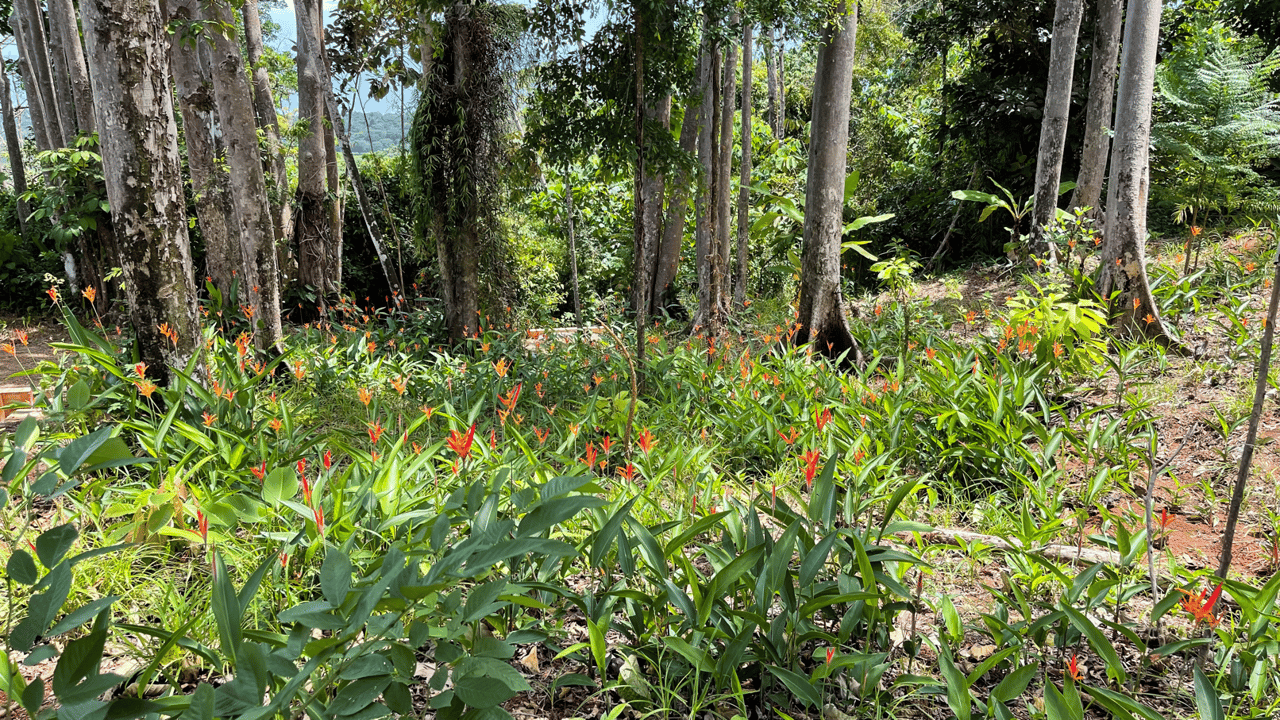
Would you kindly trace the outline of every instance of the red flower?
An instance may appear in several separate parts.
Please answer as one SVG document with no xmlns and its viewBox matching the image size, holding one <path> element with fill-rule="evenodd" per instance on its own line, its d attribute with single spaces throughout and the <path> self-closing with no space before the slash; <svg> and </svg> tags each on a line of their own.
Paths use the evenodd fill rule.
<svg viewBox="0 0 1280 720">
<path fill-rule="evenodd" d="M 314 508 L 313 513 L 318 533 L 323 535 L 325 527 L 325 518 L 323 508 L 319 506 Z"/>
<path fill-rule="evenodd" d="M 297 472 L 301 475 L 305 472 L 306 464 L 306 460 L 307 459 L 303 458 L 298 460 L 296 464 L 296 468 Z"/>
<path fill-rule="evenodd" d="M 610 436 L 606 435 L 603 439 L 601 443 L 601 448 L 606 454 L 610 454 L 611 444 L 611 440 Z"/>
<path fill-rule="evenodd" d="M 207 534 L 208 536 L 208 520 L 204 513 L 197 508 L 196 515 L 197 513 L 198 526 L 201 537 L 204 544 L 208 543 Z"/>
<path fill-rule="evenodd" d="M 826 661 L 828 665 L 833 661 L 835 651 L 834 648 L 828 648 L 826 651 Z"/>
<path fill-rule="evenodd" d="M 585 454 L 585 459 L 580 459 L 580 461 L 585 463 L 589 469 L 593 468 L 596 462 L 597 451 L 593 444 L 589 442 L 586 447 Z"/>
<path fill-rule="evenodd" d="M 310 505 L 312 500 L 312 488 L 307 478 L 304 474 L 301 478 L 302 490 L 305 504 Z"/>
<path fill-rule="evenodd" d="M 785 434 L 781 431 L 777 431 L 778 436 L 788 445 L 793 445 L 798 438 L 799 432 L 793 427 L 789 427 L 790 435 Z"/>
<path fill-rule="evenodd" d="M 1206 599 L 1206 591 L 1202 590 L 1198 595 L 1193 595 L 1189 592 L 1180 588 L 1175 588 L 1186 596 L 1180 606 L 1190 614 L 1196 623 L 1203 622 L 1215 627 L 1218 621 L 1213 611 L 1215 605 L 1224 587 L 1219 583 Z"/>
<path fill-rule="evenodd" d="M 327 470 L 331 468 L 332 462 L 332 455 L 331 450 L 326 450 L 324 454 L 322 459 L 324 468 Z"/>
<path fill-rule="evenodd" d="M 647 455 L 652 449 L 654 442 L 654 437 L 648 428 L 645 428 L 638 437 L 637 440 L 643 452 Z"/>
<path fill-rule="evenodd" d="M 1082 680 L 1082 676 L 1079 671 L 1078 667 L 1077 656 L 1073 653 L 1068 663 L 1068 674 L 1074 681 L 1078 682 Z"/>
<path fill-rule="evenodd" d="M 829 409 L 824 408 L 820 411 L 815 411 L 815 423 L 818 431 L 822 432 L 827 424 L 831 421 L 832 415 Z"/>
<path fill-rule="evenodd" d="M 259 467 L 251 468 L 251 471 L 254 476 L 261 481 L 264 480 L 266 472 L 266 465 L 264 461 Z"/>
<path fill-rule="evenodd" d="M 635 469 L 634 464 L 629 463 L 624 467 L 620 467 L 616 470 L 620 476 L 629 483 L 634 482 Z"/>
<path fill-rule="evenodd" d="M 372 423 L 367 429 L 368 434 L 372 444 L 376 445 L 378 442 L 384 429 L 379 423 Z"/>
<path fill-rule="evenodd" d="M 816 473 L 818 461 L 821 453 L 817 450 L 811 450 L 802 454 L 801 458 L 805 463 L 804 475 L 805 474 L 807 488 L 811 490 L 814 477 Z"/>
<path fill-rule="evenodd" d="M 468 459 L 474 438 L 475 430 L 475 424 L 473 423 L 465 435 L 457 430 L 450 430 L 450 436 L 447 440 L 448 447 L 456 453 L 463 460 Z"/>
</svg>

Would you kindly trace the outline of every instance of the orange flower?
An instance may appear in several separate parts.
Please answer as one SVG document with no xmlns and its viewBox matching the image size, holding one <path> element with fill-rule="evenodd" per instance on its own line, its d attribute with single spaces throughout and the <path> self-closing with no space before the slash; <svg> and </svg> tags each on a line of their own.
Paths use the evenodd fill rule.
<svg viewBox="0 0 1280 720">
<path fill-rule="evenodd" d="M 407 388 L 407 381 L 402 375 L 400 377 L 390 380 L 390 383 L 399 395 L 404 395 Z"/>
<path fill-rule="evenodd" d="M 495 371 L 499 377 L 504 378 L 511 366 L 504 357 L 495 362 L 494 366 Z"/>
<path fill-rule="evenodd" d="M 313 511 L 315 521 L 318 533 L 322 535 L 324 534 L 325 526 L 325 518 L 323 508 L 317 505 Z"/>
<path fill-rule="evenodd" d="M 635 469 L 634 464 L 629 463 L 624 467 L 617 468 L 617 473 L 625 480 L 629 483 L 634 481 Z"/>
<path fill-rule="evenodd" d="M 1206 591 L 1202 590 L 1198 595 L 1192 595 L 1189 591 L 1179 588 L 1174 588 L 1186 596 L 1181 603 L 1181 607 L 1190 614 L 1196 623 L 1203 622 L 1215 627 L 1218 621 L 1213 609 L 1223 589 L 1222 584 L 1218 584 L 1206 599 Z"/>
<path fill-rule="evenodd" d="M 927 347 L 925 351 L 926 356 L 928 360 L 933 361 L 936 356 L 936 351 L 931 347 Z"/>
<path fill-rule="evenodd" d="M 596 462 L 597 451 L 593 443 L 589 442 L 586 447 L 585 454 L 586 458 L 580 458 L 580 461 L 585 463 L 589 469 L 593 468 Z"/>
<path fill-rule="evenodd" d="M 23 346 L 27 346 L 29 338 L 27 331 L 20 329 L 15 330 L 15 337 Z"/>
<path fill-rule="evenodd" d="M 540 444 L 544 444 L 550 432 L 549 428 L 545 430 L 535 427 L 534 432 L 538 439 Z"/>
<path fill-rule="evenodd" d="M 789 427 L 790 435 L 785 434 L 781 431 L 776 431 L 778 436 L 788 445 L 793 445 L 798 438 L 798 431 L 792 426 Z"/>
<path fill-rule="evenodd" d="M 1149 312 L 1144 319 L 1145 323 L 1149 325 L 1155 322 L 1154 316 Z"/>
<path fill-rule="evenodd" d="M 206 427 L 212 426 L 217 419 L 217 415 L 212 414 L 207 411 L 203 412 L 203 422 Z"/>
<path fill-rule="evenodd" d="M 92 304 L 96 301 L 96 288 L 91 286 L 82 291 L 82 296 Z"/>
<path fill-rule="evenodd" d="M 647 455 L 652 449 L 654 442 L 654 437 L 648 428 L 645 428 L 638 437 L 637 440 L 643 452 Z"/>
<path fill-rule="evenodd" d="M 1078 682 L 1082 680 L 1082 676 L 1079 671 L 1077 657 L 1074 653 L 1068 663 L 1068 674 L 1074 681 Z"/>
<path fill-rule="evenodd" d="M 1139 309 L 1141 305 L 1141 299 L 1136 296 L 1133 300 L 1133 308 L 1135 311 Z"/>
<path fill-rule="evenodd" d="M 827 424 L 831 421 L 832 415 L 829 408 L 824 408 L 820 411 L 815 411 L 815 424 L 819 432 L 822 432 Z"/>
<path fill-rule="evenodd" d="M 801 457 L 805 464 L 804 473 L 806 481 L 806 487 L 811 490 L 812 489 L 813 479 L 816 474 L 817 466 L 820 457 L 820 453 L 817 449 L 804 452 Z"/>
<path fill-rule="evenodd" d="M 13 356 L 16 357 L 16 351 L 15 346 L 11 343 L 6 343 L 0 346 L 0 350 Z"/>
<path fill-rule="evenodd" d="M 45 292 L 55 304 L 58 303 L 59 297 L 58 292 L 56 286 L 52 286 Z"/>
<path fill-rule="evenodd" d="M 272 430 L 278 433 L 282 427 L 282 423 L 279 418 L 271 418 L 273 419 L 268 423 Z"/>
<path fill-rule="evenodd" d="M 606 435 L 601 442 L 601 448 L 605 453 L 606 455 L 610 454 L 611 450 L 612 441 L 610 436 Z"/>
<path fill-rule="evenodd" d="M 146 379 L 132 382 L 141 394 L 149 398 L 157 388 L 157 385 Z"/>
<path fill-rule="evenodd" d="M 970 310 L 965 315 L 966 323 L 971 324 L 975 321 L 976 315 L 976 311 Z"/>
<path fill-rule="evenodd" d="M 296 378 L 300 380 L 304 378 L 305 374 L 304 365 L 302 361 L 296 361 L 292 363 L 292 371 Z"/>
<path fill-rule="evenodd" d="M 266 472 L 266 464 L 264 461 L 259 467 L 255 467 L 251 468 L 251 471 L 254 476 L 261 481 L 264 480 Z"/>
<path fill-rule="evenodd" d="M 469 457 L 470 452 L 474 438 L 475 430 L 475 424 L 473 423 L 465 434 L 457 430 L 451 430 L 447 443 L 448 447 L 456 453 L 463 461 Z"/>
<path fill-rule="evenodd" d="M 1190 232 L 1192 237 L 1196 237 L 1200 235 L 1202 231 L 1202 228 L 1198 226 L 1190 226 Z"/>
<path fill-rule="evenodd" d="M 372 398 L 371 392 L 366 388 L 362 387 L 358 389 L 358 397 L 361 403 L 367 407 L 370 403 Z"/>
<path fill-rule="evenodd" d="M 197 514 L 198 528 L 204 544 L 208 544 L 208 519 L 203 512 L 197 509 L 196 514 Z"/>
<path fill-rule="evenodd" d="M 379 442 L 380 436 L 384 432 L 384 428 L 378 423 L 373 423 L 368 426 L 367 431 L 371 442 L 375 445 Z"/>
</svg>

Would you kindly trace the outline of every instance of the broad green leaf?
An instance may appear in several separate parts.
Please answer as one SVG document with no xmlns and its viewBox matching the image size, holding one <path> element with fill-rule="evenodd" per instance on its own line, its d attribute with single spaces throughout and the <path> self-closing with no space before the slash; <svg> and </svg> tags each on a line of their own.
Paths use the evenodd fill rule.
<svg viewBox="0 0 1280 720">
<path fill-rule="evenodd" d="M 1194 667 L 1194 687 L 1196 704 L 1200 720 L 1224 720 L 1224 715 L 1221 699 L 1212 683 L 1200 668 L 1198 663 Z"/>
<path fill-rule="evenodd" d="M 320 574 L 320 582 L 322 594 L 331 607 L 336 608 L 341 606 L 351 586 L 352 563 L 345 553 L 337 548 L 331 548 L 326 551 Z"/>
<path fill-rule="evenodd" d="M 73 545 L 78 536 L 78 532 L 74 526 L 68 523 L 49 529 L 38 536 L 35 543 L 37 555 L 45 568 L 52 568 L 58 564 Z"/>
<path fill-rule="evenodd" d="M 19 548 L 14 551 L 6 564 L 6 573 L 17 582 L 26 585 L 34 585 L 39 578 L 38 570 L 31 556 L 26 550 Z"/>
</svg>

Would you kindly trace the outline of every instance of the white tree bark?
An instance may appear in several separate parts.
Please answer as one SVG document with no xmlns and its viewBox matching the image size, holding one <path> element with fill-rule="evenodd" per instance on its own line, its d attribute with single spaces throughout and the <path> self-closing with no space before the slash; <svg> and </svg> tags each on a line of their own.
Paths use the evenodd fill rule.
<svg viewBox="0 0 1280 720">
<path fill-rule="evenodd" d="M 186 368 L 201 346 L 178 146 L 169 80 L 168 39 L 159 0 L 82 0 L 81 6 L 92 87 L 95 99 L 95 123 L 99 130 L 105 180 L 126 288 L 126 297 L 142 360 L 162 383 L 170 379 L 169 368 Z M 163 327 L 173 334 L 176 342 L 166 337 Z"/>
<path fill-rule="evenodd" d="M 698 307 L 693 320 L 695 331 L 715 336 L 722 321 L 722 287 L 716 259 L 717 217 L 715 198 L 719 123 L 719 49 L 708 40 L 699 63 L 699 83 L 702 100 L 699 110 L 698 155 L 702 176 L 698 184 L 696 203 L 695 250 L 698 284 Z"/>
<path fill-rule="evenodd" d="M 0 63 L 0 109 L 3 113 L 3 128 L 16 201 L 17 217 L 20 235 L 25 241 L 27 232 L 26 221 L 30 211 L 23 197 L 27 190 L 24 164 L 21 149 L 21 138 L 18 131 L 13 106 L 8 73 Z"/>
<path fill-rule="evenodd" d="M 847 359 L 861 364 L 860 352 L 849 330 L 841 289 L 840 262 L 843 227 L 843 190 L 847 166 L 848 134 L 858 5 L 842 0 L 836 8 L 837 18 L 824 27 L 818 53 L 813 93 L 813 103 L 807 177 L 801 282 L 798 301 L 799 329 L 795 337 L 796 344 L 808 344 L 815 351 L 834 358 L 848 351 Z"/>
<path fill-rule="evenodd" d="M 1106 205 L 1108 209 L 1098 284 L 1099 295 L 1109 300 L 1115 333 L 1131 335 L 1145 335 L 1172 346 L 1181 347 L 1166 329 L 1149 287 L 1145 254 L 1147 205 L 1149 193 L 1149 150 L 1153 91 L 1161 12 L 1161 0 L 1131 0 L 1125 25 L 1119 87 L 1116 105 L 1116 125 L 1110 161 L 1111 173 Z"/>
<path fill-rule="evenodd" d="M 324 119 L 325 75 L 320 55 L 320 10 L 318 0 L 296 0 L 297 51 L 299 122 L 307 124 L 298 139 L 298 157 L 297 212 L 295 219 L 300 283 L 316 288 L 323 297 L 339 290 L 328 275 L 331 226 L 331 201 L 327 195 L 327 156 L 324 138 Z"/>
<path fill-rule="evenodd" d="M 738 60 L 736 44 L 729 40 L 724 55 L 724 63 L 722 67 L 720 98 L 722 105 L 719 116 L 720 126 L 716 195 L 717 211 L 716 231 L 717 235 L 716 252 L 721 291 L 722 312 L 727 312 L 733 284 L 731 244 L 733 235 L 732 157 L 733 123 L 736 107 L 736 77 Z M 735 13 L 730 23 L 736 22 L 739 14 Z"/>
<path fill-rule="evenodd" d="M 750 200 L 752 149 L 752 109 L 751 104 L 753 51 L 752 46 L 752 24 L 744 20 L 742 48 L 742 83 L 740 140 L 741 150 L 739 193 L 737 212 L 737 269 L 734 286 L 733 307 L 738 310 L 744 307 L 748 277 L 748 261 L 749 235 L 748 212 Z"/>
<path fill-rule="evenodd" d="M 79 131 L 83 133 L 91 133 L 96 131 L 93 115 L 92 95 L 87 66 L 77 22 L 77 14 L 72 0 L 49 0 L 48 12 L 51 25 L 62 38 L 63 49 L 74 105 L 75 120 Z"/>
<path fill-rule="evenodd" d="M 263 61 L 264 46 L 257 0 L 246 0 L 243 9 L 243 18 L 246 42 L 246 54 L 252 76 L 254 112 L 258 127 L 266 139 L 263 162 L 268 178 L 267 192 L 274 228 L 276 242 L 281 246 L 286 246 L 293 235 L 293 222 L 292 205 L 288 198 L 289 182 L 279 131 L 277 115 L 268 73 Z M 281 249 L 278 245 L 278 258 Z"/>
<path fill-rule="evenodd" d="M 1046 228 L 1055 219 L 1071 99 L 1075 53 L 1084 0 L 1057 0 L 1051 45 L 1049 75 L 1047 83 L 1036 172 L 1035 197 L 1032 228 L 1032 254 L 1051 263 L 1056 263 L 1056 247 L 1047 240 Z"/>
</svg>

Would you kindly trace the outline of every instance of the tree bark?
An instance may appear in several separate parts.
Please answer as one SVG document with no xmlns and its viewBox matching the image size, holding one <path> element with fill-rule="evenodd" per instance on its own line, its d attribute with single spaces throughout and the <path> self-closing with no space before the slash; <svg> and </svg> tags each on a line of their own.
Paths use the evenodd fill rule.
<svg viewBox="0 0 1280 720">
<path fill-rule="evenodd" d="M 786 129 L 786 92 L 785 69 L 785 54 L 783 45 L 785 38 L 781 29 L 777 33 L 778 42 L 776 46 L 777 58 L 778 103 L 777 126 L 777 136 L 780 140 L 784 138 Z"/>
<path fill-rule="evenodd" d="M 72 0 L 49 0 L 48 12 L 51 25 L 62 38 L 64 54 L 74 106 L 74 115 L 78 130 L 82 133 L 90 133 L 97 132 L 93 114 L 93 100 L 86 60 L 84 54 L 77 22 L 77 14 Z"/>
<path fill-rule="evenodd" d="M 1032 254 L 1052 264 L 1057 262 L 1056 246 L 1048 240 L 1047 228 L 1055 219 L 1070 107 L 1076 46 L 1083 7 L 1083 0 L 1057 0 L 1050 53 L 1050 62 L 1036 171 L 1036 179 L 1032 229 Z"/>
<path fill-rule="evenodd" d="M 288 200 L 289 181 L 280 136 L 275 104 L 267 71 L 263 62 L 264 46 L 257 0 L 246 0 L 243 9 L 247 59 L 252 73 L 254 110 L 257 127 L 266 139 L 263 162 L 267 177 L 267 197 L 272 219 L 276 243 L 286 246 L 293 233 L 292 205 Z"/>
<path fill-rule="evenodd" d="M 656 314 L 663 312 L 682 319 L 687 317 L 679 301 L 674 285 L 683 246 L 691 178 L 688 169 L 683 167 L 678 171 L 675 182 L 668 186 L 666 215 L 663 223 L 661 244 L 658 251 L 653 285 L 652 312 Z M 686 104 L 681 127 L 679 143 L 683 154 L 692 157 L 696 154 L 700 124 L 704 105 L 699 95 L 699 89 L 694 87 Z"/>
<path fill-rule="evenodd" d="M 339 165 L 335 129 L 341 119 L 330 116 L 326 106 L 324 129 L 324 142 L 326 157 L 326 184 L 328 191 L 329 203 L 328 207 L 330 228 L 327 258 L 328 264 L 327 273 L 336 291 L 341 288 L 343 271 L 343 244 L 344 192 L 339 175 Z M 319 27 L 319 53 L 322 76 L 323 103 L 332 95 L 331 71 L 327 55 L 323 12 L 324 0 L 318 0 Z"/>
<path fill-rule="evenodd" d="M 722 69 L 720 98 L 723 106 L 719 117 L 721 125 L 720 129 L 717 179 L 717 250 L 721 287 L 722 312 L 727 312 L 732 288 L 731 240 L 733 235 L 732 161 L 733 123 L 736 106 L 737 45 L 730 41 L 724 55 L 724 63 Z M 738 21 L 736 12 L 730 23 Z"/>
<path fill-rule="evenodd" d="M 749 236 L 748 213 L 750 201 L 750 189 L 752 166 L 752 64 L 753 58 L 752 39 L 752 24 L 744 20 L 742 51 L 742 84 L 740 141 L 741 149 L 738 213 L 737 273 L 734 287 L 733 308 L 739 309 L 745 306 L 748 277 L 748 260 Z"/>
<path fill-rule="evenodd" d="M 227 0 L 205 0 L 205 17 L 209 22 L 213 40 L 212 80 L 230 177 L 230 189 L 244 269 L 241 296 L 252 310 L 252 323 L 257 330 L 258 346 L 283 350 L 284 335 L 282 326 L 280 282 L 273 220 L 268 205 L 263 202 L 267 195 L 248 74 L 236 38 L 225 34 L 234 28 L 234 15 Z"/>
<path fill-rule="evenodd" d="M 646 158 L 641 185 L 642 205 L 643 255 L 636 258 L 637 268 L 643 265 L 643 273 L 637 272 L 633 288 L 633 307 L 642 308 L 646 316 L 655 314 L 658 310 L 654 289 L 662 252 L 664 195 L 666 190 L 665 175 L 661 172 L 654 172 Z M 654 105 L 646 100 L 645 121 L 669 131 L 672 98 L 667 94 Z"/>
<path fill-rule="evenodd" d="M 717 334 L 722 321 L 721 280 L 716 259 L 717 219 L 718 213 L 715 201 L 718 169 L 717 159 L 720 104 L 719 97 L 719 49 L 711 41 L 700 60 L 699 73 L 702 103 L 699 113 L 698 155 L 702 173 L 698 187 L 696 209 L 695 248 L 698 282 L 698 308 L 693 323 L 694 331 L 701 331 L 710 336 Z"/>
<path fill-rule="evenodd" d="M 779 108 L 780 95 L 779 80 L 779 68 L 775 53 L 778 46 L 776 28 L 770 27 L 767 34 L 767 41 L 764 51 L 766 66 L 768 101 L 768 112 L 767 121 L 776 139 L 782 139 L 782 129 Z"/>
<path fill-rule="evenodd" d="M 299 122 L 305 123 L 305 130 L 299 134 L 297 163 L 298 181 L 296 198 L 297 210 L 295 230 L 298 252 L 299 282 L 316 289 L 320 296 L 319 312 L 324 313 L 328 297 L 339 290 L 329 273 L 330 267 L 327 257 L 331 247 L 332 218 L 330 214 L 332 201 L 327 194 L 327 158 L 323 127 L 325 115 L 325 76 L 320 55 L 320 10 L 318 0 L 296 0 L 295 5 L 297 32 L 297 49 Z"/>
<path fill-rule="evenodd" d="M 841 0 L 836 10 L 836 22 L 825 26 L 822 32 L 815 75 L 807 179 L 801 279 L 798 303 L 799 329 L 795 336 L 797 345 L 809 344 L 812 349 L 833 358 L 850 351 L 849 359 L 861 364 L 861 355 L 849 329 L 841 290 L 840 261 L 843 226 L 843 192 L 846 170 L 854 53 L 857 23 L 857 4 Z"/>
<path fill-rule="evenodd" d="M 1108 209 L 1098 284 L 1099 294 L 1109 302 L 1114 331 L 1123 335 L 1145 335 L 1171 347 L 1183 349 L 1166 328 L 1151 293 L 1146 270 L 1145 244 L 1149 175 L 1149 149 L 1154 75 L 1159 38 L 1161 0 L 1131 0 L 1124 32 L 1123 53 L 1116 107 L 1116 126 L 1110 161 L 1111 173 L 1106 205 Z"/>
<path fill-rule="evenodd" d="M 9 77 L 6 69 L 0 63 L 0 109 L 3 113 L 3 128 L 16 200 L 17 219 L 21 238 L 25 240 L 27 235 L 26 220 L 30 213 L 27 203 L 23 196 L 27 191 L 24 162 L 21 151 L 21 139 L 17 128 L 12 101 Z"/>
<path fill-rule="evenodd" d="M 33 132 L 39 150 L 46 151 L 61 147 L 61 130 L 56 118 L 56 112 L 51 117 L 47 111 L 49 105 L 37 66 L 37 58 L 30 39 L 31 30 L 25 16 L 24 3 L 20 0 L 14 4 L 14 13 L 11 23 L 19 56 L 19 67 L 23 80 L 23 86 L 32 118 Z"/>
<path fill-rule="evenodd" d="M 179 110 L 182 116 L 188 163 L 197 218 L 206 248 L 206 273 L 216 287 L 228 298 L 235 278 L 244 267 L 239 241 L 234 235 L 235 226 L 228 174 L 218 124 L 210 66 L 211 60 L 208 44 L 199 32 L 201 17 L 198 0 L 175 0 L 169 7 L 172 32 L 170 39 L 172 70 Z"/>
<path fill-rule="evenodd" d="M 574 218 L 574 204 L 571 167 L 567 165 L 564 172 L 564 193 L 567 237 L 570 266 L 571 293 L 574 310 L 574 322 L 578 325 L 582 325 L 582 312 L 579 285 Z"/>
<path fill-rule="evenodd" d="M 31 55 L 32 66 L 38 83 L 46 121 L 50 129 L 50 141 L 58 143 L 56 147 L 69 147 L 75 133 L 71 131 L 70 118 L 63 116 L 55 83 L 44 25 L 43 14 L 38 3 L 34 0 L 15 0 L 15 9 L 21 6 L 23 30 Z"/>
<path fill-rule="evenodd" d="M 1089 207 L 1089 216 L 1097 222 L 1102 217 L 1099 206 L 1110 146 L 1108 126 L 1112 124 L 1112 111 L 1124 0 L 1099 0 L 1097 10 L 1081 164 L 1076 186 L 1068 206 L 1072 208 Z"/>
<path fill-rule="evenodd" d="M 139 347 L 140 359 L 148 364 L 148 376 L 169 383 L 171 367 L 185 369 L 201 347 L 177 138 L 169 81 L 168 36 L 158 0 L 82 0 L 81 7 L 95 108 L 95 124 L 100 130 L 104 175 L 126 288 L 126 298 Z"/>
<path fill-rule="evenodd" d="M 47 36 L 50 67 L 54 83 L 54 93 L 68 146 L 71 146 L 79 131 L 76 114 L 76 105 L 73 98 L 71 82 L 71 69 L 66 61 L 73 43 L 78 45 L 79 39 L 78 33 L 73 39 L 64 38 L 62 25 L 55 21 L 51 11 Z M 38 3 L 36 3 L 37 17 L 43 17 Z"/>
</svg>

